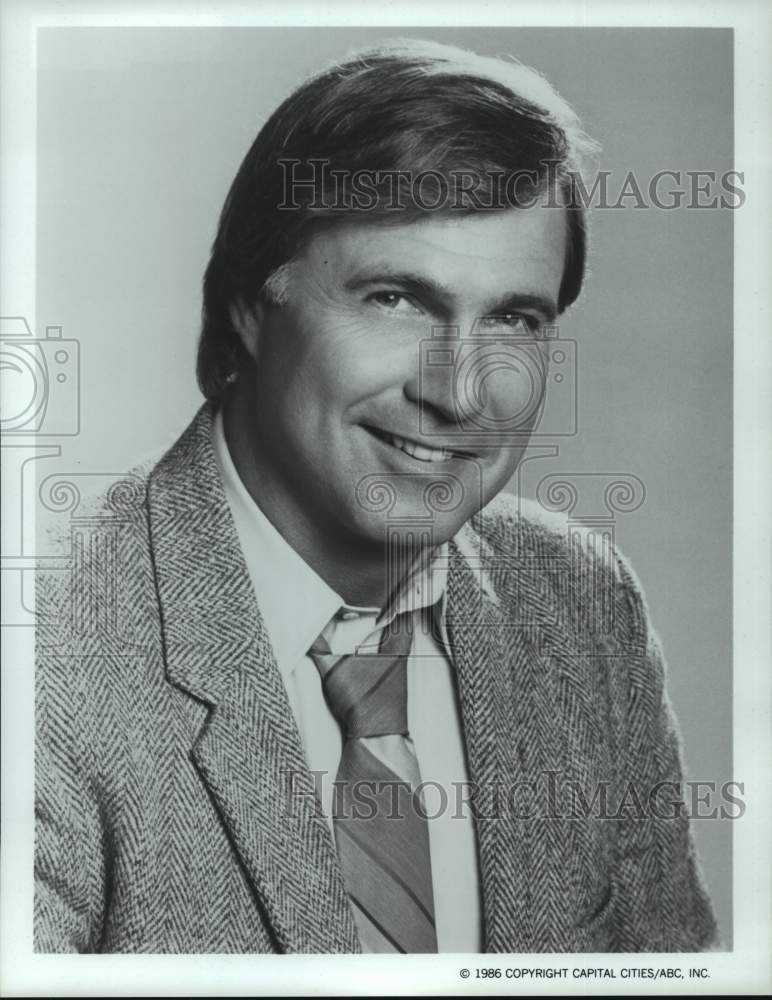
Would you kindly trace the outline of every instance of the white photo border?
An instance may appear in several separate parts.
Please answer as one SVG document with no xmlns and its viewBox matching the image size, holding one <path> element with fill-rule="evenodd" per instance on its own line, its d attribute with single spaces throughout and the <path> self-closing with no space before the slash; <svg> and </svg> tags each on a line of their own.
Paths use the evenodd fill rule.
<svg viewBox="0 0 772 1000">
<path fill-rule="evenodd" d="M 747 813 L 734 826 L 734 951 L 687 956 L 593 955 L 571 956 L 223 956 L 102 956 L 36 955 L 32 949 L 33 636 L 30 629 L 3 630 L 2 719 L 3 837 L 0 864 L 0 990 L 4 996 L 190 995 L 253 996 L 268 995 L 508 995 L 515 990 L 533 994 L 618 994 L 620 979 L 477 979 L 475 968 L 550 968 L 703 967 L 710 978 L 680 981 L 626 979 L 625 994 L 682 993 L 740 994 L 765 992 L 772 987 L 770 901 L 772 790 L 767 766 L 772 748 L 770 648 L 770 459 L 772 448 L 770 275 L 772 271 L 772 133 L 772 9 L 762 2 L 565 2 L 460 4 L 456 3 L 358 2 L 171 3 L 157 2 L 52 3 L 7 0 L 2 9 L 0 134 L 2 218 L 0 241 L 0 315 L 24 315 L 35 330 L 36 32 L 50 26 L 177 26 L 292 25 L 403 26 L 721 27 L 735 29 L 735 162 L 745 173 L 746 209 L 734 215 L 734 773 L 744 779 Z M 20 502 L 12 483 L 3 477 L 3 508 L 7 511 Z M 460 978 L 462 967 L 473 970 L 470 978 Z"/>
</svg>

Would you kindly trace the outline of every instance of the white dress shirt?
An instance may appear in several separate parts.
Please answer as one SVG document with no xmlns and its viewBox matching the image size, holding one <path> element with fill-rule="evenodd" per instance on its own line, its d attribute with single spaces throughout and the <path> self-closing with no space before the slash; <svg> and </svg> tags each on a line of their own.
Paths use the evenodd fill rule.
<svg viewBox="0 0 772 1000">
<path fill-rule="evenodd" d="M 342 739 L 339 727 L 324 698 L 319 671 L 307 652 L 323 630 L 333 653 L 348 653 L 361 646 L 375 648 L 383 627 L 397 614 L 413 607 L 416 615 L 413 647 L 408 660 L 408 728 L 414 743 L 424 788 L 428 824 L 438 946 L 439 952 L 478 952 L 482 949 L 478 859 L 474 825 L 464 788 L 468 780 L 464 742 L 453 670 L 444 625 L 445 579 L 447 571 L 447 545 L 441 548 L 431 566 L 415 570 L 396 596 L 394 607 L 384 614 L 378 609 L 348 606 L 286 541 L 261 510 L 243 484 L 230 456 L 220 411 L 213 422 L 214 451 L 247 566 L 299 730 L 308 767 L 317 777 L 317 787 L 324 812 L 332 828 L 332 787 L 341 757 Z M 440 601 L 439 640 L 434 637 L 428 605 Z"/>
</svg>

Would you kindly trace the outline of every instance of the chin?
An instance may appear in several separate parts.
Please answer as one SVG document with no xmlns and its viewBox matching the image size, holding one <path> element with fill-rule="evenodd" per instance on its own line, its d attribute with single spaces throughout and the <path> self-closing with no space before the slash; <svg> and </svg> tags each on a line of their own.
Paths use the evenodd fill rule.
<svg viewBox="0 0 772 1000">
<path fill-rule="evenodd" d="M 416 551 L 423 548 L 440 545 L 451 539 L 460 529 L 467 519 L 430 518 L 418 516 L 403 515 L 399 517 L 381 520 L 377 525 L 371 525 L 368 534 L 373 541 L 389 548 L 391 551 L 395 547 L 405 550 Z"/>
</svg>

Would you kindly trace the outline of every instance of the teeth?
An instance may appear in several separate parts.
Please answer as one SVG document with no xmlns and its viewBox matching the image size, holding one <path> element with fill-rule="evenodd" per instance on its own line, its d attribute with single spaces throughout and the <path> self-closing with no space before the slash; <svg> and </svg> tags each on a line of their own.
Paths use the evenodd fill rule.
<svg viewBox="0 0 772 1000">
<path fill-rule="evenodd" d="M 392 434 L 391 439 L 394 445 L 412 457 L 425 462 L 440 462 L 448 460 L 451 456 L 450 453 L 442 449 L 432 449 L 407 440 Z"/>
</svg>

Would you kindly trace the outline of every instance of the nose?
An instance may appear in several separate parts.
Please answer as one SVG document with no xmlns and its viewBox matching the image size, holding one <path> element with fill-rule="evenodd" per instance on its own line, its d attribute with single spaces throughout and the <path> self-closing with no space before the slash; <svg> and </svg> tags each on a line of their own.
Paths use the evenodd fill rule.
<svg viewBox="0 0 772 1000">
<path fill-rule="evenodd" d="M 457 327 L 438 328 L 433 331 L 431 336 L 419 342 L 417 355 L 411 369 L 411 374 L 404 384 L 404 393 L 411 402 L 415 403 L 420 415 L 422 424 L 432 425 L 437 431 L 447 430 L 452 433 L 458 428 L 458 412 L 456 402 L 456 361 L 459 339 Z"/>
<path fill-rule="evenodd" d="M 414 375 L 405 383 L 405 395 L 417 405 L 424 424 L 432 424 L 436 432 L 461 433 L 466 436 L 482 434 L 489 438 L 531 432 L 537 420 L 543 400 L 547 373 L 546 353 L 537 341 L 483 334 L 473 328 L 473 334 L 461 337 L 457 327 L 435 328 L 431 337 L 420 344 L 420 354 Z"/>
</svg>

